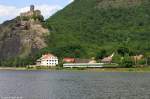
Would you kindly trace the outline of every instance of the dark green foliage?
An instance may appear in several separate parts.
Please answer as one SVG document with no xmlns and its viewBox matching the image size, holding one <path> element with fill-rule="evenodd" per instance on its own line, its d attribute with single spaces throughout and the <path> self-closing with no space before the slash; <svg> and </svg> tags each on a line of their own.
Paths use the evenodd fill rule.
<svg viewBox="0 0 150 99">
<path fill-rule="evenodd" d="M 149 10 L 150 2 L 147 0 L 143 0 L 142 3 L 136 5 L 137 0 L 133 0 L 133 5 L 128 5 L 124 6 L 120 5 L 119 7 L 107 7 L 107 6 L 103 8 L 99 7 L 99 2 L 96 0 L 76 0 L 71 4 L 51 17 L 47 20 L 46 21 L 45 25 L 50 29 L 51 33 L 48 40 L 49 48 L 53 48 L 53 52 L 64 49 L 63 47 L 65 47 L 71 44 L 76 44 L 82 46 L 86 54 L 85 57 L 89 57 L 96 56 L 100 49 L 105 49 L 109 52 L 111 52 L 116 51 L 118 47 L 116 46 L 121 45 L 127 47 L 118 49 L 119 53 L 123 56 L 127 53 L 131 55 L 137 54 L 142 52 L 142 53 L 146 52 L 150 50 L 150 38 L 149 40 L 150 34 L 150 8 Z M 129 1 L 130 0 L 126 0 L 122 1 L 122 3 L 126 2 L 125 3 Z M 67 56 L 73 56 L 75 56 L 70 54 L 70 51 Z M 110 0 L 105 0 L 106 4 Z M 66 56 L 62 53 L 58 55 Z M 131 51 L 133 52 L 129 52 L 129 50 Z"/>
<path fill-rule="evenodd" d="M 150 65 L 150 57 L 148 57 L 147 60 L 147 64 Z"/>
<path fill-rule="evenodd" d="M 121 57 L 118 53 L 114 55 L 116 56 L 113 57 L 113 62 L 116 63 L 120 64 L 122 61 L 122 55 Z"/>
<path fill-rule="evenodd" d="M 129 49 L 125 47 L 120 47 L 117 49 L 117 53 L 121 55 L 122 56 L 126 56 L 124 55 L 129 54 Z"/>
<path fill-rule="evenodd" d="M 134 63 L 129 56 L 125 56 L 122 60 L 120 64 L 120 66 L 124 67 L 129 68 L 133 67 Z"/>
<path fill-rule="evenodd" d="M 96 56 L 96 59 L 101 59 L 107 56 L 107 51 L 104 49 L 103 49 L 99 51 Z"/>
<path fill-rule="evenodd" d="M 140 60 L 138 62 L 139 65 L 146 65 L 146 60 L 144 59 Z"/>
<path fill-rule="evenodd" d="M 122 62 L 124 63 L 120 64 L 124 67 L 129 68 L 133 67 L 133 62 L 130 60 L 126 60 Z"/>
<path fill-rule="evenodd" d="M 86 56 L 85 50 L 79 45 L 66 45 L 68 46 L 64 46 L 60 47 L 62 46 L 55 48 L 51 49 L 51 50 L 54 54 L 63 58 L 64 57 L 68 57 L 79 58 L 84 56 L 85 54 Z"/>
<path fill-rule="evenodd" d="M 33 62 L 35 62 L 35 59 L 30 57 L 25 58 L 21 58 L 17 57 L 16 58 L 12 58 L 5 60 L 1 60 L 1 62 L 0 66 L 5 66 L 9 67 L 16 66 L 14 67 L 26 66 L 30 64 L 31 65 L 33 65 Z"/>
</svg>

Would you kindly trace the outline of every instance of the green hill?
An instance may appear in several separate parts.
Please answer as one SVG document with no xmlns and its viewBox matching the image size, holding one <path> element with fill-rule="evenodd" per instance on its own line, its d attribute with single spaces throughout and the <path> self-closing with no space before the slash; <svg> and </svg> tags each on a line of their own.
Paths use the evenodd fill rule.
<svg viewBox="0 0 150 99">
<path fill-rule="evenodd" d="M 0 25 L 0 65 L 5 66 L 21 66 L 30 64 L 34 64 L 37 58 L 41 57 L 41 54 L 48 52 L 51 52 L 56 55 L 60 58 L 67 57 L 72 57 L 87 58 L 96 57 L 97 59 L 102 58 L 106 56 L 111 54 L 116 51 L 119 54 L 115 54 L 113 62 L 119 63 L 122 56 L 127 56 L 127 62 L 130 54 L 130 56 L 139 54 L 150 55 L 150 8 L 149 10 L 150 4 L 150 0 L 75 0 L 75 1 L 43 22 L 43 21 L 38 24 L 32 23 L 35 25 L 28 25 L 29 20 L 24 19 L 26 23 L 22 29 L 22 22 L 17 18 L 10 21 L 7 21 Z M 45 35 L 45 28 L 48 32 L 47 27 L 51 32 Z M 130 66 L 130 60 L 129 63 Z"/>
<path fill-rule="evenodd" d="M 46 21 L 46 25 L 50 29 L 51 33 L 51 34 L 48 38 L 48 48 L 44 49 L 45 50 L 49 50 L 59 56 L 86 57 L 90 57 L 94 56 L 102 49 L 106 49 L 108 53 L 111 53 L 121 46 L 127 47 L 130 50 L 134 52 L 143 53 L 148 52 L 150 49 L 150 8 L 149 10 L 150 4 L 150 0 L 75 0 L 74 2 L 48 19 Z"/>
</svg>

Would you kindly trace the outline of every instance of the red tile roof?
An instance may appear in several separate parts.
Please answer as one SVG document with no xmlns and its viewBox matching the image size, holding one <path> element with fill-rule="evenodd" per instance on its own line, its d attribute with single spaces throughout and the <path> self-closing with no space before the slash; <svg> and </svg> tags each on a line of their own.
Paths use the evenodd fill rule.
<svg viewBox="0 0 150 99">
<path fill-rule="evenodd" d="M 64 58 L 63 60 L 64 62 L 73 63 L 75 62 L 75 58 Z"/>
<path fill-rule="evenodd" d="M 52 54 L 49 53 L 47 54 L 42 55 L 41 59 L 47 59 L 54 58 L 58 58 Z"/>
</svg>

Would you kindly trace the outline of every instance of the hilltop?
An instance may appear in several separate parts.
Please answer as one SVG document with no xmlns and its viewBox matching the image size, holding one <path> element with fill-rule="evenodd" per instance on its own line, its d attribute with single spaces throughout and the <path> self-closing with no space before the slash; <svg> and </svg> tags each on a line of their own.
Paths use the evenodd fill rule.
<svg viewBox="0 0 150 99">
<path fill-rule="evenodd" d="M 44 19 L 39 10 L 34 10 L 34 6 L 32 4 L 30 10 L 30 11 L 22 13 L 14 19 L 7 21 L 0 25 L 0 64 L 7 66 L 7 65 L 9 66 L 23 64 L 30 64 L 27 62 L 31 62 L 30 59 L 33 59 L 34 61 L 34 57 L 33 56 L 41 49 L 47 46 L 46 42 L 45 41 L 45 37 L 48 35 L 49 31 L 48 29 L 43 27 L 43 25 Z"/>
<path fill-rule="evenodd" d="M 101 50 L 105 49 L 109 54 L 113 52 L 118 49 L 121 45 L 122 46 L 127 48 L 133 52 L 140 53 L 144 53 L 149 51 L 150 49 L 150 15 L 150 11 L 149 7 L 150 5 L 150 1 L 148 0 L 75 0 L 74 2 L 48 19 L 45 24 L 51 31 L 51 36 L 49 36 L 48 43 L 49 41 L 48 46 L 45 50 L 50 50 L 57 55 L 63 57 L 61 56 L 84 57 L 90 57 L 94 56 Z"/>
</svg>

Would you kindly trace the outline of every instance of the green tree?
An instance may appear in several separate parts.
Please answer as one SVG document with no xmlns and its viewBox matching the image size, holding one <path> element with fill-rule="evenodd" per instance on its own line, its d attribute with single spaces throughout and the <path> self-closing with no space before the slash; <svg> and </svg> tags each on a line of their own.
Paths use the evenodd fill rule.
<svg viewBox="0 0 150 99">
<path fill-rule="evenodd" d="M 107 51 L 104 49 L 103 49 L 99 51 L 96 56 L 96 59 L 101 59 L 105 57 L 106 55 L 107 57 Z"/>
<path fill-rule="evenodd" d="M 129 54 L 129 49 L 125 47 L 120 47 L 117 49 L 117 53 L 124 57 L 126 54 Z"/>
<path fill-rule="evenodd" d="M 130 68 L 133 67 L 134 63 L 131 58 L 131 57 L 127 55 L 128 56 L 125 56 L 122 60 L 120 64 L 122 67 Z"/>
</svg>

